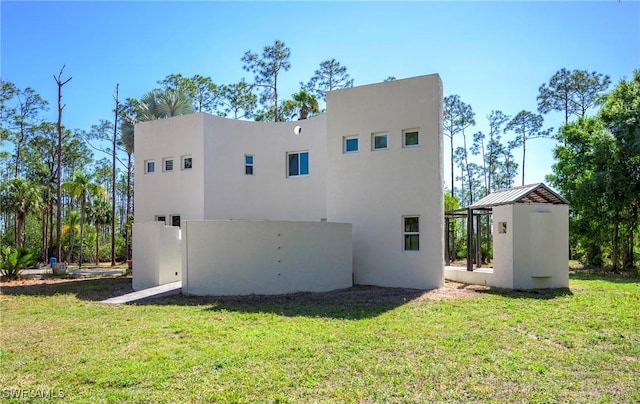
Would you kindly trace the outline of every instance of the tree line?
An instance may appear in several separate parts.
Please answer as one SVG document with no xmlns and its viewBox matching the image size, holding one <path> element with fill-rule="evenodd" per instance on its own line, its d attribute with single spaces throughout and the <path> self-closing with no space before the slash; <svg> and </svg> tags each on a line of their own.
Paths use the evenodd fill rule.
<svg viewBox="0 0 640 404">
<path fill-rule="evenodd" d="M 114 107 L 109 115 L 89 128 L 71 129 L 64 125 L 64 88 L 75 83 L 64 75 L 64 68 L 52 76 L 59 91 L 56 103 L 58 120 L 52 123 L 43 118 L 50 104 L 29 87 L 22 89 L 7 81 L 1 81 L 0 104 L 1 140 L 13 146 L 0 152 L 0 170 L 2 174 L 0 223 L 2 244 L 27 249 L 44 262 L 52 256 L 69 261 L 122 261 L 130 258 L 130 231 L 133 217 L 134 159 L 134 124 L 139 122 L 198 112 L 206 112 L 234 119 L 250 119 L 275 122 L 307 118 L 320 113 L 328 91 L 351 87 L 355 84 L 346 67 L 334 59 L 322 61 L 307 82 L 301 82 L 298 91 L 286 98 L 280 91 L 283 74 L 290 69 L 291 50 L 280 40 L 256 52 L 248 50 L 241 57 L 243 70 L 254 77 L 229 84 L 217 84 L 209 77 L 197 74 L 190 77 L 175 72 L 157 81 L 157 86 L 138 98 L 128 97 L 120 101 L 118 85 L 113 95 Z M 536 138 L 556 138 L 558 143 L 554 152 L 556 163 L 548 180 L 571 201 L 571 249 L 589 263 L 633 265 L 637 230 L 637 166 L 634 162 L 639 153 L 630 146 L 638 143 L 637 132 L 622 136 L 611 122 L 629 122 L 612 117 L 615 103 L 605 101 L 619 92 L 620 84 L 610 95 L 603 96 L 611 83 L 608 76 L 595 72 L 561 69 L 539 88 L 538 111 L 521 111 L 511 116 L 495 109 L 487 117 L 488 131 L 473 131 L 477 121 L 472 107 L 456 94 L 444 98 L 443 134 L 449 139 L 451 188 L 448 206 L 467 206 L 493 191 L 513 186 L 519 173 L 522 185 L 526 183 L 527 145 Z M 597 159 L 587 159 L 588 152 L 582 144 L 577 150 L 576 125 L 583 125 L 580 130 L 597 135 Z M 558 130 L 544 127 L 543 115 L 552 111 L 564 112 L 565 124 Z M 591 198 L 586 198 L 583 184 L 598 180 Z M 522 147 L 522 160 L 515 161 L 513 151 Z M 589 112 L 600 107 L 596 117 L 588 117 Z M 454 139 L 462 139 L 462 146 L 454 147 Z M 604 181 L 613 172 L 618 180 Z M 608 215 L 595 215 L 606 208 Z M 633 80 L 625 85 L 635 88 Z M 384 81 L 396 80 L 392 75 Z M 637 93 L 630 98 L 637 101 Z"/>
</svg>

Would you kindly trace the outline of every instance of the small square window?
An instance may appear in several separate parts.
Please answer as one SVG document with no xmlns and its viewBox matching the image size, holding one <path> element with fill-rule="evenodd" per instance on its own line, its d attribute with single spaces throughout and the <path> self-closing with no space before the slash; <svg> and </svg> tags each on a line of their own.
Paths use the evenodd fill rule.
<svg viewBox="0 0 640 404">
<path fill-rule="evenodd" d="M 166 158 L 164 159 L 163 160 L 163 171 L 167 172 L 168 171 L 172 171 L 173 169 L 173 159 L 171 158 Z"/>
<path fill-rule="evenodd" d="M 507 222 L 498 222 L 498 233 L 501 234 L 506 234 L 507 232 Z"/>
<path fill-rule="evenodd" d="M 245 155 L 245 175 L 254 175 L 254 156 L 252 155 Z"/>
<path fill-rule="evenodd" d="M 166 224 L 166 216 L 162 215 L 162 216 L 160 215 L 158 216 L 156 216 L 156 221 L 161 222 L 164 224 Z"/>
<path fill-rule="evenodd" d="M 379 133 L 373 133 L 372 136 L 372 149 L 375 150 L 384 150 L 388 148 L 388 134 L 385 132 L 381 132 Z"/>
<path fill-rule="evenodd" d="M 287 153 L 288 167 L 288 176 L 290 177 L 305 176 L 309 174 L 309 153 L 306 151 L 302 152 Z"/>
<path fill-rule="evenodd" d="M 344 138 L 344 143 L 343 152 L 346 153 L 353 153 L 358 152 L 359 148 L 359 140 L 357 136 L 350 136 Z"/>
<path fill-rule="evenodd" d="M 181 219 L 179 215 L 172 215 L 171 218 L 171 226 L 178 227 L 180 227 L 181 221 Z"/>
<path fill-rule="evenodd" d="M 190 156 L 183 156 L 182 159 L 182 169 L 185 170 L 192 169 L 192 157 Z"/>
<path fill-rule="evenodd" d="M 155 171 L 155 161 L 151 160 L 147 160 L 146 162 L 145 160 L 145 173 L 154 173 Z"/>
<path fill-rule="evenodd" d="M 416 129 L 410 129 L 412 130 L 407 130 L 403 131 L 403 147 L 414 147 L 419 146 L 419 131 Z"/>
<path fill-rule="evenodd" d="M 419 216 L 407 216 L 403 218 L 403 225 L 404 251 L 419 251 L 420 246 L 419 223 Z"/>
</svg>

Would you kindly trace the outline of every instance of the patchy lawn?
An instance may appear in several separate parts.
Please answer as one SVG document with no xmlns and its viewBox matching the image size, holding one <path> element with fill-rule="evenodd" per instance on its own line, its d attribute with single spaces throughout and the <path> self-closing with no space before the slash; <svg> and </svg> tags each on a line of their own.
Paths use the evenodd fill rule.
<svg viewBox="0 0 640 404">
<path fill-rule="evenodd" d="M 63 395 L 65 402 L 356 402 L 578 402 L 636 402 L 640 400 L 640 282 L 621 276 L 573 273 L 569 290 L 514 292 L 451 283 L 437 291 L 361 287 L 324 294 L 303 293 L 276 297 L 241 297 L 213 298 L 174 296 L 136 305 L 110 306 L 97 301 L 131 291 L 131 278 L 47 279 L 2 282 L 0 342 L 0 395 L 5 401 L 55 399 Z"/>
</svg>

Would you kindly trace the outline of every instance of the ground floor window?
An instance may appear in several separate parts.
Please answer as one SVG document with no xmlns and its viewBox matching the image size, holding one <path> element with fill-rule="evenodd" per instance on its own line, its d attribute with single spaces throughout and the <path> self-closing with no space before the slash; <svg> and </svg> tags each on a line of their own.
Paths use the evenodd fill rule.
<svg viewBox="0 0 640 404">
<path fill-rule="evenodd" d="M 403 229 L 404 247 L 404 251 L 419 251 L 420 238 L 419 229 L 419 216 L 404 216 L 403 219 Z"/>
</svg>

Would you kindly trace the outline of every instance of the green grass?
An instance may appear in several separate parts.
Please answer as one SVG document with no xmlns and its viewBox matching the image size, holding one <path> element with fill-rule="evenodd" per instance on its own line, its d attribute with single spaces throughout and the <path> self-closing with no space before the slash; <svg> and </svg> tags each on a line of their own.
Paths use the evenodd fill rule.
<svg viewBox="0 0 640 404">
<path fill-rule="evenodd" d="M 2 322 L 0 333 L 0 393 L 3 399 L 20 388 L 35 396 L 40 392 L 63 392 L 65 402 L 252 402 L 499 402 L 639 402 L 640 396 L 640 280 L 616 275 L 573 274 L 569 290 L 519 292 L 459 289 L 461 297 L 429 298 L 433 294 L 407 290 L 363 288 L 329 294 L 305 294 L 268 298 L 251 297 L 218 299 L 177 296 L 137 305 L 109 306 L 96 302 L 131 282 L 127 278 L 92 279 L 39 287 L 4 285 L 0 303 Z"/>
</svg>

